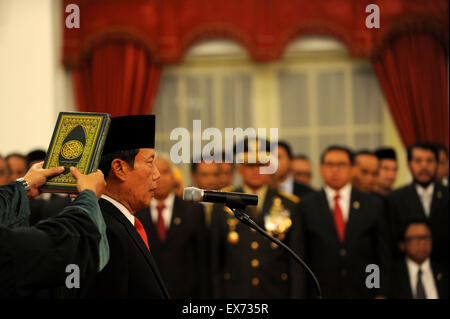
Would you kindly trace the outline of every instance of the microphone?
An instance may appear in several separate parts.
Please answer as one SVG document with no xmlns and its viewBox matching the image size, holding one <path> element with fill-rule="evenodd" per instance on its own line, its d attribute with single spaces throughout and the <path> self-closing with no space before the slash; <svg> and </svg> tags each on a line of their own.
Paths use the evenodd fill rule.
<svg viewBox="0 0 450 319">
<path fill-rule="evenodd" d="M 183 195 L 183 200 L 193 202 L 203 202 L 222 203 L 231 208 L 239 208 L 243 209 L 247 206 L 256 206 L 258 203 L 258 196 L 250 194 L 233 192 L 223 192 L 211 190 L 204 190 L 194 187 L 185 187 Z"/>
</svg>

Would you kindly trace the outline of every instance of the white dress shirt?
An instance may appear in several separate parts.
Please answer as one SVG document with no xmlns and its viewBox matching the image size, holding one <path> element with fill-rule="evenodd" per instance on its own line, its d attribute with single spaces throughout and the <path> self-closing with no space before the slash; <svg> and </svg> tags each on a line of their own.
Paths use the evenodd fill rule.
<svg viewBox="0 0 450 319">
<path fill-rule="evenodd" d="M 434 187 L 434 183 L 432 183 L 426 188 L 425 188 L 420 185 L 416 184 L 416 190 L 418 194 L 425 212 L 425 214 L 428 218 L 430 216 L 431 206 L 432 201 L 433 197 Z"/>
<path fill-rule="evenodd" d="M 430 259 L 425 260 L 420 266 L 415 262 L 410 259 L 411 258 L 406 257 L 407 270 L 408 270 L 410 285 L 413 296 L 413 298 L 416 294 L 416 289 L 419 269 L 423 270 L 422 271 L 422 277 L 421 275 L 422 282 L 427 299 L 438 299 L 438 292 L 435 283 L 433 273 L 431 268 Z"/>
<path fill-rule="evenodd" d="M 338 201 L 340 207 L 342 211 L 344 221 L 347 222 L 349 217 L 350 207 L 351 195 L 352 187 L 351 183 L 348 183 L 338 191 L 337 191 L 333 189 L 327 185 L 324 188 L 325 193 L 328 201 L 329 206 L 332 213 L 334 210 L 334 204 L 335 200 L 334 199 L 336 194 L 339 193 L 340 197 Z"/>
<path fill-rule="evenodd" d="M 294 194 L 294 179 L 292 175 L 290 175 L 285 181 L 284 183 L 280 184 L 279 188 L 287 193 L 292 194 Z"/>
<path fill-rule="evenodd" d="M 173 212 L 173 208 L 175 196 L 174 192 L 173 192 L 168 195 L 168 196 L 164 201 L 163 203 L 165 207 L 164 208 L 162 212 L 162 214 L 164 221 L 165 228 L 168 229 L 170 226 L 171 221 Z M 150 211 L 152 220 L 154 225 L 158 224 L 157 223 L 158 217 L 158 213 L 157 206 L 159 205 L 158 201 L 154 198 L 151 199 L 150 207 Z"/>
<path fill-rule="evenodd" d="M 449 177 L 447 176 L 443 178 L 441 182 L 442 184 L 443 185 L 447 187 L 449 186 Z"/>
<path fill-rule="evenodd" d="M 120 210 L 130 222 L 134 227 L 134 220 L 135 218 L 133 214 L 131 214 L 125 206 L 116 200 L 112 198 L 107 195 L 104 194 L 100 197 L 108 201 L 113 204 L 116 208 Z"/>
</svg>

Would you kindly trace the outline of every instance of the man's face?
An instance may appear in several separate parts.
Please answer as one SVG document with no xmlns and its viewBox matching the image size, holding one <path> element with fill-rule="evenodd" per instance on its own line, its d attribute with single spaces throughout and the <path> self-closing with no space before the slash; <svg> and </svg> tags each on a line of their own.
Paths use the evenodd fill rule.
<svg viewBox="0 0 450 319">
<path fill-rule="evenodd" d="M 349 156 L 346 152 L 339 150 L 332 150 L 327 153 L 324 157 L 323 162 L 320 167 L 320 172 L 323 179 L 325 183 L 330 187 L 336 190 L 340 189 L 348 183 L 349 183 L 352 177 L 352 167 Z"/>
<path fill-rule="evenodd" d="M 219 178 L 220 188 L 223 188 L 227 186 L 232 184 L 233 178 L 234 168 L 232 164 L 223 162 L 219 164 Z"/>
<path fill-rule="evenodd" d="M 413 176 L 415 181 L 422 184 L 427 184 L 431 182 L 435 178 L 437 171 L 437 162 L 435 156 L 433 152 L 429 150 L 418 148 L 414 148 L 412 151 L 412 156 L 411 161 L 407 164 Z"/>
<path fill-rule="evenodd" d="M 25 160 L 21 158 L 16 156 L 13 156 L 8 158 L 8 164 L 10 168 L 11 172 L 10 179 L 11 181 L 24 176 L 26 174 L 27 170 L 27 165 Z"/>
<path fill-rule="evenodd" d="M 381 159 L 380 162 L 380 167 L 377 180 L 377 183 L 380 188 L 384 190 L 391 190 L 396 180 L 398 171 L 398 165 L 396 160 L 392 159 Z"/>
<path fill-rule="evenodd" d="M 418 224 L 411 224 L 408 228 L 405 234 L 405 252 L 407 256 L 417 263 L 421 264 L 423 262 L 430 256 L 432 249 L 432 241 L 431 232 L 425 224 L 416 223 Z"/>
<path fill-rule="evenodd" d="M 238 164 L 238 171 L 242 178 L 243 183 L 251 188 L 256 189 L 260 188 L 269 182 L 270 174 L 260 174 L 260 168 L 264 165 L 256 164 Z M 264 164 L 267 166 L 270 164 Z"/>
<path fill-rule="evenodd" d="M 198 164 L 195 172 L 191 174 L 191 178 L 196 187 L 201 188 L 199 189 L 218 190 L 219 188 L 219 164 L 212 162 L 210 163 L 202 162 Z"/>
<path fill-rule="evenodd" d="M 373 191 L 376 183 L 378 174 L 379 166 L 379 162 L 377 157 L 373 155 L 362 154 L 355 157 L 355 161 L 353 182 L 354 186 L 360 191 L 365 193 L 369 193 Z"/>
<path fill-rule="evenodd" d="M 166 159 L 162 158 L 156 158 L 154 163 L 160 174 L 160 178 L 157 183 L 157 187 L 155 191 L 155 197 L 158 199 L 165 199 L 174 189 L 176 184 L 173 172 L 172 171 L 170 163 Z"/>
<path fill-rule="evenodd" d="M 439 153 L 439 160 L 438 167 L 437 178 L 440 182 L 445 176 L 446 178 L 449 174 L 449 160 L 445 152 L 441 150 Z"/>
<path fill-rule="evenodd" d="M 146 148 L 142 148 L 136 156 L 134 162 L 134 168 L 131 168 L 129 165 L 125 164 L 127 168 L 126 173 L 126 178 L 122 186 L 122 195 L 126 197 L 126 200 L 134 213 L 138 210 L 146 208 L 150 205 L 150 201 L 154 194 L 157 185 L 157 181 L 160 177 L 160 174 L 154 162 L 155 153 L 154 149 Z"/>
<path fill-rule="evenodd" d="M 291 162 L 291 171 L 292 169 L 294 179 L 299 183 L 307 185 L 310 185 L 312 176 L 312 169 L 311 164 L 308 160 L 302 159 L 293 159 Z"/>
<path fill-rule="evenodd" d="M 10 181 L 10 174 L 7 165 L 6 161 L 2 158 L 0 158 L 0 186 L 3 185 L 8 184 Z"/>
<path fill-rule="evenodd" d="M 275 173 L 275 177 L 279 180 L 283 180 L 286 178 L 289 173 L 290 169 L 290 159 L 286 150 L 282 147 L 277 147 L 278 153 L 278 167 L 276 172 Z"/>
</svg>

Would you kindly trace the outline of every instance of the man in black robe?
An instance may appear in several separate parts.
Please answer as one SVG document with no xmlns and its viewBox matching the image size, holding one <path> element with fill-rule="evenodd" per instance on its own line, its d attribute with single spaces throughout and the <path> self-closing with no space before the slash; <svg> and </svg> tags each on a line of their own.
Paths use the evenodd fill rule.
<svg viewBox="0 0 450 319">
<path fill-rule="evenodd" d="M 106 239 L 106 228 L 96 199 L 102 194 L 105 184 L 102 173 L 98 172 L 87 175 L 81 174 L 76 168 L 72 167 L 71 172 L 77 179 L 78 197 L 56 217 L 43 221 L 34 227 L 21 227 L 26 220 L 30 213 L 29 209 L 28 198 L 39 195 L 39 187 L 43 185 L 48 177 L 62 172 L 65 168 L 42 169 L 43 162 L 33 166 L 27 173 L 22 180 L 12 182 L 0 188 L 0 297 L 12 298 L 37 296 L 43 289 L 55 288 L 64 285 L 69 275 L 66 271 L 69 264 L 78 268 L 79 279 L 83 280 L 104 267 L 109 257 L 108 243 Z"/>
</svg>

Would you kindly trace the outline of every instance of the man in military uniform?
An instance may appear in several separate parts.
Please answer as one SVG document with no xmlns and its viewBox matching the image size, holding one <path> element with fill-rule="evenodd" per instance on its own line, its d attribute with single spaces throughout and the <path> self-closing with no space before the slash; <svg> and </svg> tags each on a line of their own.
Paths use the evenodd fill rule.
<svg viewBox="0 0 450 319">
<path fill-rule="evenodd" d="M 213 290 L 215 298 L 268 298 L 273 299 L 300 298 L 304 297 L 304 272 L 300 265 L 285 251 L 245 225 L 241 224 L 223 205 L 215 205 L 212 216 L 211 229 Z M 259 143 L 252 138 L 243 140 L 243 151 L 235 156 L 243 156 L 243 164 L 238 161 L 237 168 L 244 184 L 232 191 L 239 192 L 244 192 L 258 195 L 258 206 L 250 206 L 246 208 L 246 212 L 255 222 L 281 240 L 302 257 L 302 239 L 298 208 L 296 204 L 278 191 L 268 188 L 269 175 L 261 172 L 269 154 L 270 144 L 265 141 Z"/>
</svg>

